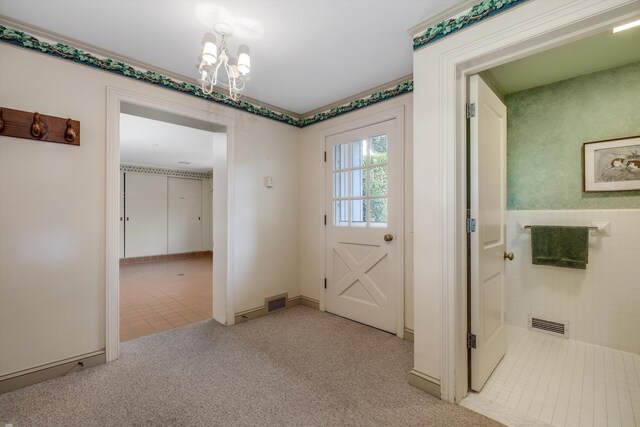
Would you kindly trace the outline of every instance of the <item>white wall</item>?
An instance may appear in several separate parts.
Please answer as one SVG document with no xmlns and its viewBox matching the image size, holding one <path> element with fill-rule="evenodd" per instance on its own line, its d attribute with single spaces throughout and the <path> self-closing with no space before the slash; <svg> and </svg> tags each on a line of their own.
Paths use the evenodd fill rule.
<svg viewBox="0 0 640 427">
<path fill-rule="evenodd" d="M 0 375 L 14 372 L 105 348 L 105 301 L 106 87 L 111 86 L 226 116 L 234 120 L 235 145 L 234 149 L 235 207 L 238 216 L 235 220 L 235 280 L 236 312 L 262 305 L 265 297 L 285 292 L 292 296 L 299 295 L 299 212 L 300 170 L 299 129 L 174 92 L 19 48 L 3 44 L 0 48 L 0 94 L 2 106 L 81 120 L 81 147 L 0 137 L 0 314 Z M 262 176 L 268 173 L 274 176 L 275 188 L 267 189 L 262 186 Z"/>
<path fill-rule="evenodd" d="M 300 231 L 301 245 L 301 279 L 302 295 L 319 301 L 323 286 L 325 274 L 324 267 L 324 256 L 322 249 L 325 233 L 325 228 L 323 224 L 324 204 L 325 165 L 323 161 L 324 141 L 322 134 L 329 128 L 344 125 L 350 121 L 362 119 L 393 108 L 404 107 L 405 163 L 404 177 L 405 203 L 405 327 L 413 330 L 413 190 L 412 186 L 413 166 L 412 160 L 413 110 L 412 94 L 408 94 L 322 122 L 302 129 L 300 153 L 301 177 L 301 219 Z"/>
<path fill-rule="evenodd" d="M 637 266 L 640 252 L 640 210 L 574 210 L 508 211 L 508 251 L 516 253 L 516 258 L 506 266 L 507 288 L 507 323 L 527 328 L 528 315 L 561 322 L 569 322 L 569 338 L 640 354 L 640 277 Z M 530 232 L 519 229 L 518 224 L 559 225 L 589 225 L 593 221 L 611 223 L 611 235 L 599 237 L 592 234 L 589 239 L 589 261 L 586 270 L 582 270 L 535 265 L 531 264 L 531 245 Z"/>
</svg>

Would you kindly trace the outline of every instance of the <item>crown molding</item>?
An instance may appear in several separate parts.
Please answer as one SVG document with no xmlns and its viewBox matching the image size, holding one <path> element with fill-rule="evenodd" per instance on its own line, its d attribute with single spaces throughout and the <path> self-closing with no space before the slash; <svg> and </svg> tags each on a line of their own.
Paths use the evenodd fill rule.
<svg viewBox="0 0 640 427">
<path fill-rule="evenodd" d="M 319 109 L 300 115 L 246 97 L 234 102 L 220 92 L 214 92 L 209 95 L 204 94 L 195 80 L 110 52 L 16 20 L 0 15 L 0 41 L 12 45 L 98 69 L 131 79 L 156 85 L 185 94 L 300 128 L 339 116 L 413 91 L 413 81 L 410 76 L 396 80 Z M 39 38 L 32 34 L 37 34 Z"/>
<path fill-rule="evenodd" d="M 519 5 L 530 0 L 485 0 L 472 6 L 468 12 L 456 17 L 451 17 L 443 19 L 423 31 L 413 39 L 413 47 L 414 51 L 421 48 L 430 43 L 437 41 L 469 26 L 500 13 L 504 12 L 515 6 Z"/>
<path fill-rule="evenodd" d="M 342 115 L 395 97 L 409 93 L 413 91 L 413 80 L 407 80 L 384 89 L 376 91 L 364 97 L 358 98 L 352 100 L 305 118 L 301 120 L 301 128 Z"/>
<path fill-rule="evenodd" d="M 59 43 L 67 45 L 86 52 L 89 52 L 100 57 L 106 58 L 125 63 L 133 67 L 145 70 L 153 70 L 169 78 L 185 82 L 196 84 L 196 80 L 147 63 L 136 60 L 130 57 L 118 54 L 112 51 L 100 48 L 94 45 L 85 43 L 77 39 L 68 37 L 58 33 L 18 20 L 0 14 L 0 24 L 9 28 L 23 32 L 37 38 L 41 41 L 52 44 Z"/>
<path fill-rule="evenodd" d="M 439 22 L 457 17 L 470 10 L 472 6 L 476 4 L 478 0 L 465 0 L 463 1 L 416 25 L 408 29 L 407 31 L 412 37 L 416 37 L 431 27 L 439 23 Z"/>
<path fill-rule="evenodd" d="M 166 69 L 149 64 L 124 55 L 83 42 L 77 39 L 68 37 L 58 33 L 18 20 L 0 14 L 0 24 L 29 34 L 49 43 L 61 43 L 93 54 L 105 58 L 109 58 L 113 60 L 127 64 L 135 68 L 145 70 L 151 70 L 171 79 L 178 81 L 185 82 L 197 86 L 199 85 L 197 79 L 170 71 Z M 251 104 L 269 109 L 295 118 L 300 119 L 301 115 L 259 100 L 247 96 L 243 96 L 244 100 Z M 222 92 L 225 88 L 219 88 Z"/>
<path fill-rule="evenodd" d="M 362 99 L 370 96 L 375 93 L 389 88 L 405 82 L 413 80 L 413 75 L 411 74 L 405 76 L 361 92 L 340 100 L 312 110 L 301 115 L 302 118 L 309 118 L 315 115 L 349 103 L 358 99 Z"/>
</svg>

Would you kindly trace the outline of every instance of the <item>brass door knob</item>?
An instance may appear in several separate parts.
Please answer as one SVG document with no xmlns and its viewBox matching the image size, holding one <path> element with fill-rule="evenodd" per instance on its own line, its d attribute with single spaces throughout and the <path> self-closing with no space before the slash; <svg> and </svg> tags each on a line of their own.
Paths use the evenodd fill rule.
<svg viewBox="0 0 640 427">
<path fill-rule="evenodd" d="M 389 242 L 393 240 L 393 235 L 391 234 L 385 234 L 384 236 L 384 240 L 387 242 Z"/>
<path fill-rule="evenodd" d="M 510 252 L 509 253 L 505 252 L 503 258 L 506 260 L 512 261 L 514 258 L 514 254 Z"/>
</svg>

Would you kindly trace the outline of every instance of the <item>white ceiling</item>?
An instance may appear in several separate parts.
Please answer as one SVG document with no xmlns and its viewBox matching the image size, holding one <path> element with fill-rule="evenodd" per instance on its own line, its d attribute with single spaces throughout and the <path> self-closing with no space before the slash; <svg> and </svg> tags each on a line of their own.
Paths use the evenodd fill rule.
<svg viewBox="0 0 640 427">
<path fill-rule="evenodd" d="M 127 114 L 120 114 L 120 149 L 121 163 L 125 164 L 203 172 L 211 171 L 213 167 L 213 137 L 225 137 L 223 133 L 215 133 L 199 129 Z M 188 162 L 191 164 L 184 164 L 179 162 Z"/>
<path fill-rule="evenodd" d="M 502 65 L 487 71 L 500 92 L 505 95 L 535 87 L 541 86 L 578 76 L 624 65 L 630 63 L 640 61 L 640 27 L 613 34 L 610 30 L 517 60 Z"/>
<path fill-rule="evenodd" d="M 251 47 L 252 61 L 251 80 L 245 92 L 247 96 L 299 114 L 308 112 L 402 77 L 412 73 L 412 38 L 407 29 L 461 2 L 453 0 L 214 0 L 215 9 L 222 20 L 245 23 L 263 36 L 250 40 L 232 37 L 228 43 L 230 52 L 235 55 L 239 44 L 247 43 Z M 0 14 L 191 78 L 198 78 L 197 65 L 204 33 L 211 30 L 202 21 L 214 21 L 218 18 L 196 16 L 196 8 L 203 1 L 185 0 L 0 0 Z"/>
</svg>

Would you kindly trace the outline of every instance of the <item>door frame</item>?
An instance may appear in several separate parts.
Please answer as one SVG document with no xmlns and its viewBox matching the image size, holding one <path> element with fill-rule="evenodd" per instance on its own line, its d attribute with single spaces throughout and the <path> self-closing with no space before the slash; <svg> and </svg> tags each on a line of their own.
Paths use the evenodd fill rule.
<svg viewBox="0 0 640 427">
<path fill-rule="evenodd" d="M 218 177 L 218 188 L 214 182 L 214 195 L 218 193 L 214 205 L 213 219 L 214 223 L 215 255 L 213 261 L 214 278 L 213 283 L 213 319 L 222 324 L 233 325 L 235 321 L 235 307 L 233 263 L 235 251 L 234 230 L 235 216 L 233 163 L 234 131 L 233 120 L 225 116 L 159 98 L 149 96 L 113 87 L 107 86 L 106 157 L 106 226 L 105 279 L 106 295 L 105 318 L 105 342 L 107 363 L 116 360 L 119 356 L 119 219 L 120 189 L 119 185 L 120 171 L 120 115 L 122 103 L 131 104 L 216 124 L 226 126 L 227 139 L 225 148 L 214 146 L 214 153 L 220 149 L 220 156 L 224 159 L 226 171 Z"/>
<path fill-rule="evenodd" d="M 405 194 L 404 163 L 405 159 L 404 106 L 398 106 L 381 112 L 326 128 L 320 133 L 321 143 L 320 145 L 323 151 L 327 151 L 327 137 L 391 120 L 396 120 L 396 140 L 398 144 L 399 160 L 399 166 L 397 172 L 400 190 L 397 201 L 399 209 L 397 222 L 398 226 L 397 235 L 401 236 L 401 244 L 398 250 L 398 265 L 396 299 L 396 336 L 404 339 L 404 318 L 405 276 L 404 272 L 405 266 L 405 218 L 404 214 L 405 204 Z M 327 275 L 326 249 L 327 245 L 327 226 L 323 230 L 323 237 L 321 243 L 323 275 Z M 324 214 L 328 215 L 328 207 L 326 203 L 327 166 L 323 162 L 323 191 L 321 195 Z M 326 308 L 326 291 L 322 282 L 320 289 L 319 309 L 324 312 Z"/>
<path fill-rule="evenodd" d="M 424 163 L 422 172 L 414 168 L 414 182 L 431 182 L 437 190 L 427 191 L 414 186 L 414 256 L 432 255 L 414 274 L 415 350 L 414 371 L 421 373 L 439 388 L 441 399 L 451 402 L 458 402 L 467 395 L 468 387 L 467 347 L 466 342 L 467 320 L 467 268 L 466 199 L 467 195 L 466 106 L 469 76 L 505 63 L 610 29 L 614 24 L 639 16 L 639 0 L 611 0 L 606 2 L 578 0 L 569 1 L 559 6 L 555 3 L 531 0 L 503 14 L 491 18 L 491 24 L 473 26 L 414 52 L 414 76 L 420 76 L 414 87 L 414 116 L 429 117 L 428 121 L 414 121 L 414 158 L 420 157 Z M 432 159 L 425 159 L 424 154 L 431 154 Z M 431 271 L 428 278 L 424 275 L 427 270 Z"/>
</svg>

